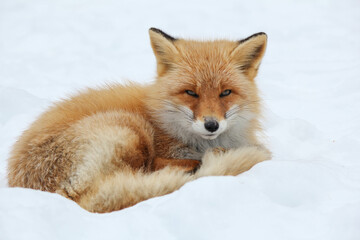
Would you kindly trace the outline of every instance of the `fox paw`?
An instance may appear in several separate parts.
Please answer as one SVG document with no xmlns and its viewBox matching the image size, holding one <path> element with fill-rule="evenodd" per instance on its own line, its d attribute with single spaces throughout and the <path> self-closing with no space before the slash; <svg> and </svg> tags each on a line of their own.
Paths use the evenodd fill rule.
<svg viewBox="0 0 360 240">
<path fill-rule="evenodd" d="M 221 154 L 226 152 L 228 150 L 222 147 L 215 147 L 217 148 L 213 148 L 212 151 L 214 154 Z"/>
</svg>

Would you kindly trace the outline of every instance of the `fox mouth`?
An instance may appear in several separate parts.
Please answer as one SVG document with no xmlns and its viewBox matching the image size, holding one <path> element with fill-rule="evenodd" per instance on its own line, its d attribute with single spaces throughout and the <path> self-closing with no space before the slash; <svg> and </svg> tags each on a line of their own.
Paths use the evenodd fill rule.
<svg viewBox="0 0 360 240">
<path fill-rule="evenodd" d="M 213 140 L 217 138 L 218 136 L 218 134 L 206 134 L 202 135 L 199 135 L 203 138 L 209 140 Z"/>
</svg>

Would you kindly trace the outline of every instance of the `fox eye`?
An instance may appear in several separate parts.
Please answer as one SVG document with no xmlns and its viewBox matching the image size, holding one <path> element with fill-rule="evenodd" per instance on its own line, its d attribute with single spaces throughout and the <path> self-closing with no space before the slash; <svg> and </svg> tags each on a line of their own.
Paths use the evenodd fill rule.
<svg viewBox="0 0 360 240">
<path fill-rule="evenodd" d="M 220 97 L 224 97 L 230 95 L 231 94 L 231 90 L 229 89 L 228 89 L 224 91 L 220 94 Z"/>
<path fill-rule="evenodd" d="M 196 98 L 200 96 L 194 92 L 190 90 L 186 90 L 185 92 L 189 95 Z"/>
</svg>

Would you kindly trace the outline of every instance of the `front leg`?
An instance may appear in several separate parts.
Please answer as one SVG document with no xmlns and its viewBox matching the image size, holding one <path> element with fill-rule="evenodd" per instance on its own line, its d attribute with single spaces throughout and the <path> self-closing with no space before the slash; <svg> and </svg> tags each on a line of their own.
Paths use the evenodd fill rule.
<svg viewBox="0 0 360 240">
<path fill-rule="evenodd" d="M 159 170 L 167 166 L 180 168 L 188 172 L 194 172 L 199 168 L 201 161 L 197 160 L 189 159 L 178 159 L 162 158 L 158 157 L 154 159 L 153 164 L 152 170 L 155 171 Z"/>
</svg>

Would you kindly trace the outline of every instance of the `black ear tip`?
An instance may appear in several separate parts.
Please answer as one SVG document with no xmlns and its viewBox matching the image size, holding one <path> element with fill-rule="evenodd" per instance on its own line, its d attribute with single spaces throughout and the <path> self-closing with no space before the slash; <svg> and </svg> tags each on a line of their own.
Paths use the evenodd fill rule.
<svg viewBox="0 0 360 240">
<path fill-rule="evenodd" d="M 152 31 L 161 35 L 165 38 L 171 41 L 173 41 L 177 40 L 177 39 L 167 34 L 161 30 L 157 28 L 152 27 L 148 30 L 151 31 Z"/>
<path fill-rule="evenodd" d="M 260 32 L 253 35 L 255 37 L 260 36 L 264 36 L 267 40 L 268 36 L 265 32 Z"/>
<path fill-rule="evenodd" d="M 267 37 L 267 34 L 264 32 L 260 32 L 256 33 L 252 35 L 247 38 L 248 39 L 260 36 L 264 36 Z"/>
<path fill-rule="evenodd" d="M 253 35 L 259 36 L 257 35 L 266 35 L 266 36 L 268 35 L 264 32 L 259 32 Z"/>
<path fill-rule="evenodd" d="M 257 33 L 256 33 L 246 38 L 239 41 L 238 41 L 240 44 L 245 42 L 253 38 L 260 36 L 265 36 L 267 40 L 267 34 L 264 32 L 259 32 Z"/>
<path fill-rule="evenodd" d="M 152 26 L 149 30 L 149 31 L 160 32 L 161 32 L 161 30 L 153 27 Z"/>
</svg>

